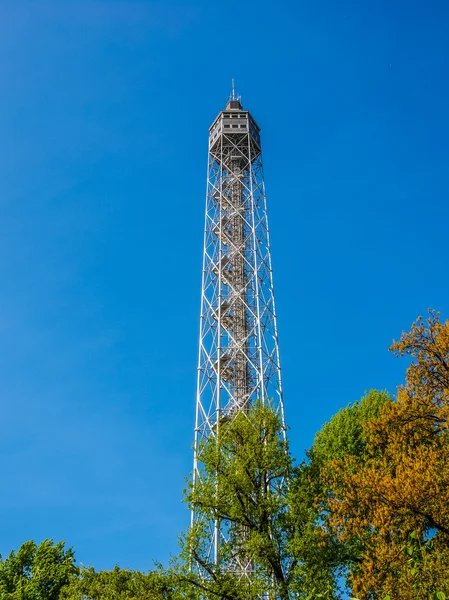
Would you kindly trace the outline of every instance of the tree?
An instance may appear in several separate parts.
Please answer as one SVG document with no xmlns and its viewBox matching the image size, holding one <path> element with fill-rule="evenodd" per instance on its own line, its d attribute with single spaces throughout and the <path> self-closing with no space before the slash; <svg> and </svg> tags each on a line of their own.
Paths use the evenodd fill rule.
<svg viewBox="0 0 449 600">
<path fill-rule="evenodd" d="M 353 403 L 342 409 L 335 415 L 317 433 L 312 447 L 308 454 L 310 459 L 318 463 L 322 469 L 326 465 L 330 465 L 333 460 L 343 458 L 349 455 L 362 457 L 367 443 L 367 437 L 364 430 L 365 422 L 378 418 L 383 408 L 392 403 L 393 399 L 387 391 L 380 391 L 372 389 L 366 393 L 360 400 Z"/>
<path fill-rule="evenodd" d="M 179 579 L 196 598 L 205 597 L 226 600 L 248 600 L 264 596 L 285 600 L 292 597 L 299 598 L 323 597 L 336 598 L 335 574 L 323 564 L 322 555 L 328 549 L 319 547 L 315 519 L 316 513 L 304 464 L 298 467 L 294 465 L 279 417 L 269 406 L 258 403 L 246 411 L 237 413 L 227 422 L 220 424 L 217 434 L 205 442 L 200 452 L 201 472 L 195 486 L 189 485 L 186 498 L 199 517 L 195 526 L 184 538 L 182 558 L 185 570 L 178 573 Z M 209 544 L 209 527 L 215 522 L 219 522 L 222 531 L 227 534 L 219 546 L 220 560 L 216 565 Z M 251 572 L 248 578 L 236 565 L 245 560 L 251 564 Z M 189 571 L 189 563 L 196 568 Z"/>
<path fill-rule="evenodd" d="M 63 589 L 61 595 L 61 600 L 174 600 L 180 597 L 177 593 L 174 583 L 169 574 L 157 571 L 145 573 L 120 568 L 116 566 L 113 570 L 96 572 L 93 567 L 83 568 L 71 579 L 70 584 Z"/>
<path fill-rule="evenodd" d="M 332 469 L 326 473 L 330 511 L 327 522 L 337 533 L 343 544 L 355 539 L 360 540 L 360 558 L 349 575 L 354 594 L 364 599 L 382 598 L 387 595 L 398 600 L 429 598 L 438 592 L 441 596 L 449 593 L 449 464 L 447 459 L 449 450 L 449 321 L 441 323 L 438 313 L 431 312 L 426 323 L 419 318 L 410 331 L 402 334 L 401 339 L 392 345 L 391 349 L 397 356 L 409 355 L 413 360 L 407 371 L 405 386 L 399 388 L 397 402 L 386 405 L 378 418 L 364 423 L 365 446 L 361 456 L 351 455 L 331 461 Z"/>
<path fill-rule="evenodd" d="M 393 402 L 392 397 L 385 391 L 370 390 L 359 400 L 342 409 L 327 422 L 316 435 L 313 446 L 307 453 L 308 460 L 304 467 L 309 487 L 309 492 L 313 498 L 312 503 L 315 509 L 314 522 L 316 532 L 315 536 L 321 549 L 316 558 L 323 562 L 322 569 L 328 568 L 334 574 L 334 578 L 347 582 L 352 571 L 357 568 L 362 550 L 364 541 L 359 535 L 347 536 L 343 541 L 330 519 L 332 512 L 331 502 L 335 495 L 345 495 L 345 488 L 336 476 L 334 466 L 335 460 L 342 461 L 349 457 L 356 462 L 362 461 L 367 443 L 365 427 L 368 422 L 378 417 L 385 408 Z"/>
<path fill-rule="evenodd" d="M 45 540 L 38 545 L 31 541 L 24 543 L 15 554 L 13 550 L 4 561 L 0 556 L 0 600 L 58 600 L 61 590 L 69 581 L 72 575 L 77 572 L 73 550 L 64 548 L 64 541 L 53 544 L 53 540 Z"/>
</svg>

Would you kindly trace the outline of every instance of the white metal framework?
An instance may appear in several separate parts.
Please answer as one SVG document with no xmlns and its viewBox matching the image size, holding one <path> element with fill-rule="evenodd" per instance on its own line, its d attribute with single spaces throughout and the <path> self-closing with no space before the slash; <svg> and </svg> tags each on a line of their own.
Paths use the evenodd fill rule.
<svg viewBox="0 0 449 600">
<path fill-rule="evenodd" d="M 221 111 L 209 129 L 209 149 L 204 246 L 195 433 L 193 484 L 201 475 L 198 464 L 198 452 L 203 440 L 215 435 L 220 423 L 231 418 L 235 412 L 245 410 L 255 401 L 268 402 L 278 410 L 284 421 L 281 377 L 266 202 L 263 175 L 260 129 L 250 113 L 244 110 L 234 88 L 225 110 Z M 217 523 L 211 522 L 210 528 L 209 560 L 219 562 L 220 538 L 227 535 Z M 250 566 L 241 564 L 239 568 L 244 571 Z M 192 510 L 192 524 L 196 521 Z"/>
</svg>

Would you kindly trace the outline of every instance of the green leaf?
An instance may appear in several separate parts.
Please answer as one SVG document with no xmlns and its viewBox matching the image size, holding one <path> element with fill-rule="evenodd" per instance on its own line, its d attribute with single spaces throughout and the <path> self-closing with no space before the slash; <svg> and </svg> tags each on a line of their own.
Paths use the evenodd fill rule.
<svg viewBox="0 0 449 600">
<path fill-rule="evenodd" d="M 446 600 L 446 596 L 444 592 L 440 591 L 438 591 L 437 593 L 436 591 L 436 596 L 437 600 Z"/>
</svg>

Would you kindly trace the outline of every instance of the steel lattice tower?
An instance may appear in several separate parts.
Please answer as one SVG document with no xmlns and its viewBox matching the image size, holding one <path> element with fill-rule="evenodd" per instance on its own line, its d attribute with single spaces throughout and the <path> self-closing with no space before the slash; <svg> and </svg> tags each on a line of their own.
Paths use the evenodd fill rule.
<svg viewBox="0 0 449 600">
<path fill-rule="evenodd" d="M 219 113 L 209 130 L 209 145 L 203 267 L 195 432 L 193 486 L 201 475 L 198 466 L 198 454 L 202 441 L 216 435 L 220 423 L 231 418 L 235 412 L 245 410 L 255 401 L 268 402 L 277 410 L 284 423 L 281 376 L 268 225 L 259 127 L 249 111 L 243 110 L 240 97 L 236 96 L 233 82 L 232 93 L 225 109 Z M 216 522 L 210 524 L 209 558 L 218 563 L 220 541 L 226 534 Z M 250 569 L 250 565 L 240 564 L 238 568 L 243 571 Z M 192 510 L 192 524 L 196 516 Z"/>
</svg>

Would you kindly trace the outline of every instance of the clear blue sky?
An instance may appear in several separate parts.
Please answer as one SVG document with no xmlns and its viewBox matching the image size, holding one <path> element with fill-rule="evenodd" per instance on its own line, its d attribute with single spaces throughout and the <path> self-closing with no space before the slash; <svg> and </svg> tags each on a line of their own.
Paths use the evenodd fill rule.
<svg viewBox="0 0 449 600">
<path fill-rule="evenodd" d="M 0 0 L 0 465 L 0 551 L 3 555 L 27 539 L 60 538 L 75 546 L 78 560 L 99 568 L 124 567 L 146 569 L 177 550 L 177 536 L 190 520 L 181 500 L 184 480 L 191 468 L 208 127 L 228 98 L 231 77 L 262 129 L 287 416 L 294 453 L 300 458 L 322 423 L 373 386 L 393 391 L 404 378 L 405 363 L 388 354 L 389 343 L 431 306 L 448 316 L 449 193 L 449 4 L 444 1 L 248 1 L 232 3 L 197 0 L 188 2 L 113 0 Z"/>
</svg>

